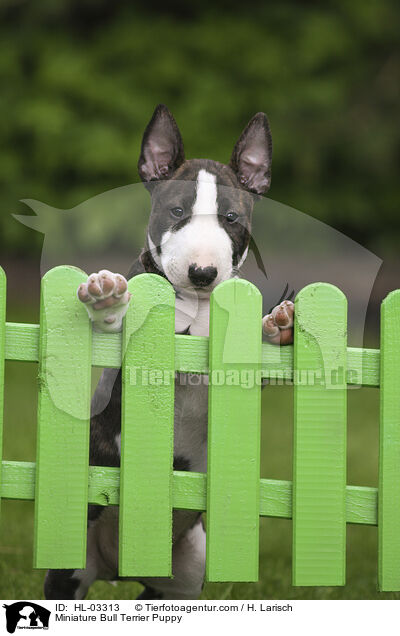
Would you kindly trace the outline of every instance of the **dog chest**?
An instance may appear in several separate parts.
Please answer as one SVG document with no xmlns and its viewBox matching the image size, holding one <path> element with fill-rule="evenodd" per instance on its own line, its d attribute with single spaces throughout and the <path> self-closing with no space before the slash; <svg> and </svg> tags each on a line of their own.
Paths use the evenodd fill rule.
<svg viewBox="0 0 400 636">
<path fill-rule="evenodd" d="M 195 336 L 209 336 L 209 297 L 200 297 L 197 293 L 179 292 L 177 295 L 175 305 L 175 329 L 176 333 L 183 333 Z"/>
</svg>

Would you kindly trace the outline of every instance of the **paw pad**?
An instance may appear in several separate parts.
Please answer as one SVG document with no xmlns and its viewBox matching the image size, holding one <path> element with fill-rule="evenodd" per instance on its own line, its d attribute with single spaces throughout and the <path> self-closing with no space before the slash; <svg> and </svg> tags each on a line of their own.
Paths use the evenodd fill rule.
<svg viewBox="0 0 400 636">
<path fill-rule="evenodd" d="M 115 274 L 107 270 L 102 270 L 97 273 L 93 273 L 88 277 L 87 281 L 79 286 L 77 293 L 79 300 L 84 303 L 96 330 L 101 331 L 119 331 L 122 324 L 122 319 L 127 310 L 131 295 L 128 290 L 127 280 L 120 274 Z"/>
<path fill-rule="evenodd" d="M 102 309 L 106 307 L 110 307 L 122 301 L 125 294 L 127 294 L 127 281 L 122 275 L 113 273 L 107 270 L 102 270 L 98 273 L 90 274 L 86 283 L 82 283 L 78 289 L 78 298 L 84 303 L 88 303 L 93 305 L 95 309 Z"/>
<path fill-rule="evenodd" d="M 293 341 L 293 329 L 294 305 L 290 300 L 285 300 L 273 309 L 271 313 L 264 316 L 262 323 L 263 325 L 263 332 L 272 344 L 291 344 Z"/>
</svg>

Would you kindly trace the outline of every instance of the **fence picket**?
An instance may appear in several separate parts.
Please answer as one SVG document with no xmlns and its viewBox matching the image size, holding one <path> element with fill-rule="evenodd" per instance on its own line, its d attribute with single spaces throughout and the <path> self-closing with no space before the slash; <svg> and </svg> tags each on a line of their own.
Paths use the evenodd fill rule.
<svg viewBox="0 0 400 636">
<path fill-rule="evenodd" d="M 256 377 L 261 368 L 261 294 L 252 284 L 244 280 L 232 280 L 223 283 L 216 288 L 211 296 L 210 317 L 208 461 L 207 484 L 207 552 L 206 575 L 209 581 L 258 581 L 260 446 L 260 388 Z M 246 379 L 251 379 L 252 375 L 254 382 L 253 386 L 246 388 Z"/>
<path fill-rule="evenodd" d="M 133 278 L 129 283 L 129 289 L 132 294 L 131 305 L 125 318 L 123 338 L 123 376 L 121 458 L 121 468 L 119 564 L 119 575 L 124 576 L 171 576 L 173 431 L 174 417 L 174 360 L 175 338 L 174 332 L 175 296 L 172 286 L 160 276 L 144 274 Z"/>
<path fill-rule="evenodd" d="M 379 471 L 378 511 L 378 582 L 380 591 L 400 591 L 400 396 L 400 290 L 396 290 L 388 295 L 381 305 L 381 381 L 380 404 L 380 448 Z"/>
<path fill-rule="evenodd" d="M 341 291 L 332 285 L 317 283 L 306 287 L 297 295 L 295 309 L 295 334 L 294 367 L 298 373 L 295 379 L 295 416 L 294 439 L 293 495 L 293 585 L 345 585 L 346 500 L 346 358 L 347 302 Z M 320 378 L 316 373 L 322 366 L 324 373 Z"/>
<path fill-rule="evenodd" d="M 56 267 L 42 278 L 40 319 L 38 424 L 35 511 L 34 568 L 83 568 L 86 562 L 86 535 L 88 488 L 89 430 L 91 380 L 91 325 L 84 307 L 77 298 L 77 288 L 86 275 L 74 267 Z"/>
<path fill-rule="evenodd" d="M 0 266 L 0 461 L 2 460 L 3 430 L 4 404 L 4 370 L 5 348 L 6 317 L 6 276 L 4 271 Z M 0 466 L 0 489 L 2 484 L 2 466 Z"/>
</svg>

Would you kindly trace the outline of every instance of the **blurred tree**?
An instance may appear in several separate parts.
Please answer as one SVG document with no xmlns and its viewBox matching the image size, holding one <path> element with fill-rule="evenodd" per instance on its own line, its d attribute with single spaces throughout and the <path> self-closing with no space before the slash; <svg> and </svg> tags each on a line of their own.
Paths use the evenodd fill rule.
<svg viewBox="0 0 400 636">
<path fill-rule="evenodd" d="M 255 111 L 267 111 L 271 122 L 274 142 L 273 178 L 270 196 L 327 222 L 380 253 L 397 248 L 399 195 L 398 172 L 400 129 L 398 124 L 400 55 L 398 34 L 400 10 L 396 0 L 342 0 L 322 3 L 286 1 L 272 4 L 231 0 L 217 3 L 189 3 L 178 0 L 165 4 L 160 1 L 131 3 L 126 0 L 65 0 L 30 3 L 26 0 L 3 0 L 1 7 L 0 106 L 0 248 L 2 253 L 35 250 L 40 243 L 27 245 L 33 234 L 9 218 L 10 212 L 26 212 L 19 199 L 36 198 L 58 208 L 71 208 L 100 192 L 137 181 L 136 165 L 143 130 L 156 104 L 164 101 L 172 110 L 182 131 L 188 157 L 207 157 L 226 162 L 241 130 Z M 143 239 L 127 235 L 126 244 Z"/>
</svg>

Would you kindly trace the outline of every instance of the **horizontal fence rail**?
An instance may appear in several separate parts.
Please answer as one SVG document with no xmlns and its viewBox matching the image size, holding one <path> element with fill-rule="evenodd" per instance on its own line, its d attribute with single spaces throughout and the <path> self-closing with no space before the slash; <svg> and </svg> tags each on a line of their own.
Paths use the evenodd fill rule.
<svg viewBox="0 0 400 636">
<path fill-rule="evenodd" d="M 172 508 L 192 510 L 207 511 L 207 490 L 206 475 L 201 473 L 174 471 L 172 482 Z M 35 479 L 36 465 L 32 462 L 3 461 L 3 474 L 1 494 L 2 499 L 35 500 Z M 260 489 L 259 516 L 292 519 L 292 481 L 260 479 L 259 484 Z M 372 487 L 346 486 L 346 523 L 378 526 L 378 489 Z M 104 506 L 119 505 L 120 468 L 91 466 L 89 466 L 88 503 Z"/>
<path fill-rule="evenodd" d="M 174 293 L 168 282 L 154 275 L 141 275 L 128 282 L 135 299 L 128 311 L 122 335 L 93 333 L 85 310 L 76 297 L 76 289 L 86 275 L 76 268 L 60 267 L 48 272 L 42 282 L 41 325 L 5 323 L 5 276 L 0 267 L 0 427 L 2 423 L 4 381 L 3 360 L 39 362 L 38 442 L 36 463 L 2 460 L 0 498 L 35 501 L 34 567 L 43 568 L 80 568 L 85 566 L 87 504 L 119 507 L 121 576 L 171 576 L 172 510 L 179 509 L 207 511 L 207 580 L 258 580 L 258 517 L 293 518 L 293 584 L 298 585 L 345 585 L 346 523 L 378 526 L 379 587 L 383 591 L 400 590 L 400 363 L 400 291 L 393 292 L 383 304 L 382 351 L 346 347 L 346 299 L 337 288 L 320 282 L 304 288 L 296 299 L 295 346 L 279 347 L 261 342 L 261 298 L 257 288 L 243 280 L 227 281 L 216 288 L 211 297 L 210 338 L 174 335 Z M 173 471 L 174 383 L 132 383 L 131 373 L 134 368 L 173 376 L 175 372 L 209 375 L 209 457 L 207 473 Z M 381 387 L 380 470 L 378 488 L 346 485 L 346 385 Z M 293 482 L 259 478 L 261 384 L 264 379 L 273 384 L 295 384 L 295 420 Z M 88 466 L 90 375 L 92 367 L 123 368 L 121 468 Z M 251 387 L 240 382 L 222 386 L 213 375 L 246 369 L 255 379 Z"/>
<path fill-rule="evenodd" d="M 39 325 L 7 322 L 5 332 L 5 359 L 18 361 L 39 362 Z M 358 348 L 347 347 L 347 372 L 346 383 L 350 385 L 380 387 L 380 351 L 376 349 Z M 208 374 L 209 370 L 208 362 L 209 350 L 208 338 L 199 336 L 189 336 L 175 335 L 175 370 L 183 373 L 188 372 Z M 293 345 L 288 345 L 282 348 L 277 347 L 268 343 L 262 343 L 261 366 L 261 377 L 280 383 L 293 381 Z M 93 332 L 92 339 L 92 367 L 102 367 L 119 368 L 122 363 L 122 334 L 102 334 Z"/>
</svg>

